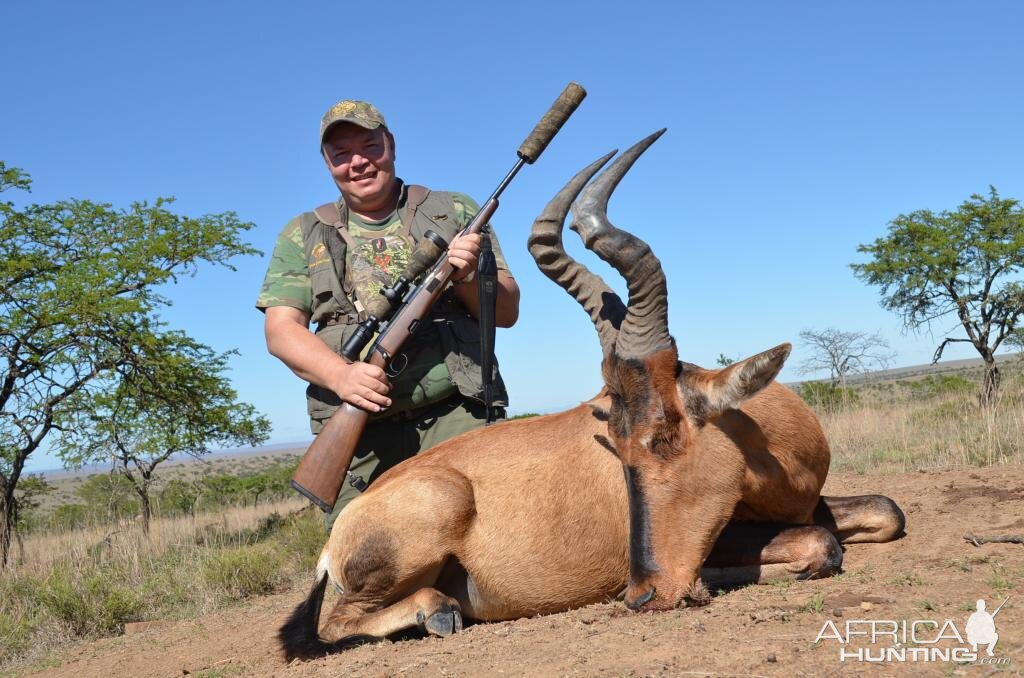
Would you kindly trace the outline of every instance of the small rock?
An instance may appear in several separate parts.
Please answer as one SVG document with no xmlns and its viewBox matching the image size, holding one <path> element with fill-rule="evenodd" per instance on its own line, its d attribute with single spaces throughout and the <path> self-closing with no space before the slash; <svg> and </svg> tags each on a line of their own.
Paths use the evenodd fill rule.
<svg viewBox="0 0 1024 678">
<path fill-rule="evenodd" d="M 860 608 L 865 611 L 869 611 L 873 609 L 873 604 L 869 602 L 863 602 L 860 604 Z"/>
<path fill-rule="evenodd" d="M 771 653 L 767 655 L 766 660 L 769 663 L 775 663 L 777 662 L 777 658 L 775 654 Z"/>
<path fill-rule="evenodd" d="M 838 617 L 842 617 L 844 612 L 843 608 L 835 608 L 833 611 L 833 616 Z"/>
</svg>

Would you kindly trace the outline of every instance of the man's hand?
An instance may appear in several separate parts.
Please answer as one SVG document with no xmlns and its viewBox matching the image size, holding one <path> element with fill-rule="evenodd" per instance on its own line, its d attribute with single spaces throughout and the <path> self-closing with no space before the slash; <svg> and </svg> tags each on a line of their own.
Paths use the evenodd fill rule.
<svg viewBox="0 0 1024 678">
<path fill-rule="evenodd" d="M 451 278 L 452 282 L 458 282 L 471 275 L 476 270 L 481 244 L 481 235 L 475 234 L 460 234 L 451 241 L 448 248 L 448 263 L 456 269 Z"/>
<path fill-rule="evenodd" d="M 390 384 L 382 368 L 360 362 L 350 364 L 336 354 L 319 338 L 308 330 L 309 314 L 302 310 L 285 306 L 266 308 L 265 333 L 269 352 L 279 358 L 297 375 L 304 380 L 332 390 L 343 400 L 371 412 L 378 412 L 383 408 L 391 405 L 391 400 L 385 396 L 390 391 Z"/>
<path fill-rule="evenodd" d="M 457 235 L 448 247 L 448 262 L 456 269 L 451 278 L 451 282 L 462 282 L 476 271 L 481 245 L 481 236 L 477 234 Z M 497 279 L 498 285 L 495 319 L 497 327 L 512 327 L 518 319 L 519 289 L 514 279 L 505 270 L 499 270 Z M 458 284 L 451 287 L 455 295 L 474 317 L 479 317 L 479 299 L 478 286 L 474 284 Z"/>
<path fill-rule="evenodd" d="M 371 412 L 376 412 L 391 405 L 391 400 L 386 397 L 390 389 L 390 383 L 381 367 L 362 362 L 355 362 L 338 369 L 335 377 L 329 387 L 342 399 L 358 407 Z"/>
</svg>

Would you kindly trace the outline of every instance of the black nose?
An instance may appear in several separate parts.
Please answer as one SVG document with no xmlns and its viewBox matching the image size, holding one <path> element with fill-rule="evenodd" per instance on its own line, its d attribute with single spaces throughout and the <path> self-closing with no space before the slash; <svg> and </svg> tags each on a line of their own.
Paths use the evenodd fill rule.
<svg viewBox="0 0 1024 678">
<path fill-rule="evenodd" d="M 626 600 L 625 603 L 628 608 L 635 611 L 638 610 L 654 598 L 656 590 L 654 586 L 645 593 L 632 601 Z"/>
</svg>

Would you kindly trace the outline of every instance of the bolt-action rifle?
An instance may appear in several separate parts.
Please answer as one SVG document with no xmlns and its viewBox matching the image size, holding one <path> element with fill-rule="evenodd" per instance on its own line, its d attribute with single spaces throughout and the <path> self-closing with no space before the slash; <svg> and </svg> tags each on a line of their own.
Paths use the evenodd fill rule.
<svg viewBox="0 0 1024 678">
<path fill-rule="evenodd" d="M 446 287 L 455 269 L 447 260 L 447 242 L 428 230 L 414 252 L 407 269 L 390 289 L 382 290 L 382 298 L 367 309 L 369 316 L 357 329 L 342 348 L 342 356 L 349 362 L 356 362 L 370 340 L 377 335 L 364 360 L 385 370 L 420 323 L 424 321 Z M 367 421 L 368 412 L 344 401 L 322 429 L 301 459 L 291 482 L 294 488 L 327 513 L 333 509 Z M 461 234 L 479 233 L 496 211 L 499 197 L 525 163 L 532 165 L 587 94 L 577 83 L 570 83 L 518 149 L 518 160 Z M 430 267 L 418 286 L 412 283 Z"/>
</svg>

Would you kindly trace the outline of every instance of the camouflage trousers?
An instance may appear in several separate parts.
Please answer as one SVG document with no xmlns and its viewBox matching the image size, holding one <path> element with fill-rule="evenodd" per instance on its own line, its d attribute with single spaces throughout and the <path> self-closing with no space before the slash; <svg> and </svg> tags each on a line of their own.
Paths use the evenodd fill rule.
<svg viewBox="0 0 1024 678">
<path fill-rule="evenodd" d="M 359 483 L 353 476 L 370 485 L 384 472 L 411 457 L 461 433 L 484 426 L 486 422 L 485 408 L 481 403 L 456 396 L 416 411 L 404 413 L 395 419 L 374 422 L 367 426 L 357 447 L 356 454 L 333 511 L 325 517 L 325 525 L 329 533 L 336 518 L 348 503 L 361 494 L 353 482 Z M 503 408 L 495 408 L 495 417 L 499 420 L 505 417 Z"/>
</svg>

